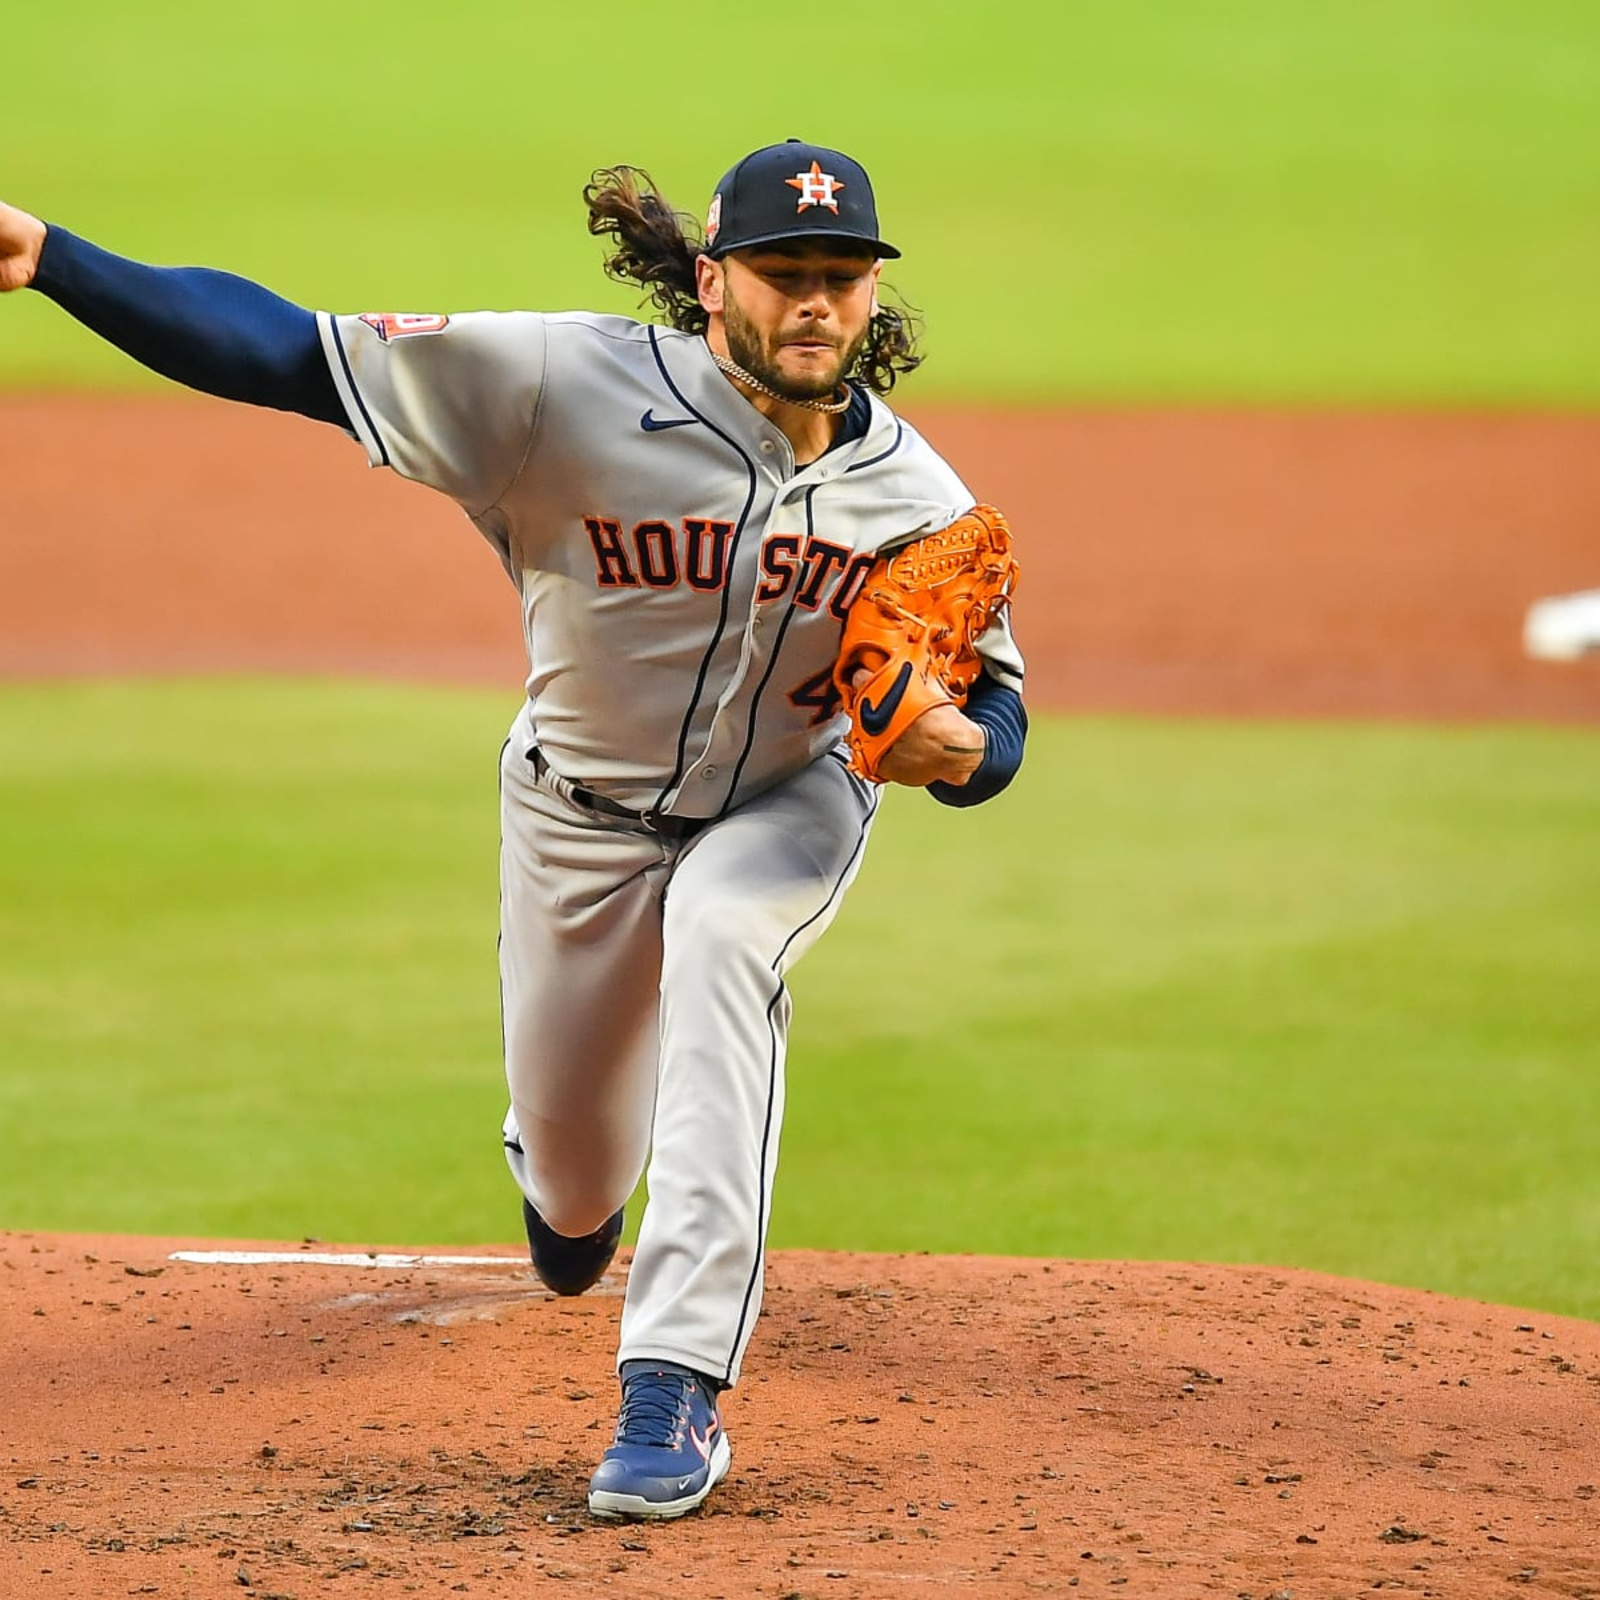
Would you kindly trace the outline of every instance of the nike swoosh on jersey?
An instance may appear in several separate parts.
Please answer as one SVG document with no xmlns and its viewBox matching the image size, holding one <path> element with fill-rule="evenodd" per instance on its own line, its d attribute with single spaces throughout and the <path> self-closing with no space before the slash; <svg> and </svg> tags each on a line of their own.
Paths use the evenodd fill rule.
<svg viewBox="0 0 1600 1600">
<path fill-rule="evenodd" d="M 653 409 L 647 409 L 640 419 L 640 427 L 644 432 L 661 431 L 694 424 L 696 418 L 659 419 L 654 416 Z"/>
<path fill-rule="evenodd" d="M 908 686 L 913 668 L 910 661 L 903 663 L 895 681 L 875 704 L 863 696 L 859 710 L 861 724 L 868 733 L 876 736 L 886 731 L 898 708 Z"/>
</svg>

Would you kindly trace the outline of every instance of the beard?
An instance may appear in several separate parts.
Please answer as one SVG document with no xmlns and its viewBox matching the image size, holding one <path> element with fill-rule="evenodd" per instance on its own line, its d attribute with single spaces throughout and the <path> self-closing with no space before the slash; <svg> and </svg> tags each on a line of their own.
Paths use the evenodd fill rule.
<svg viewBox="0 0 1600 1600">
<path fill-rule="evenodd" d="M 740 368 L 786 400 L 814 400 L 828 398 L 836 392 L 845 373 L 851 368 L 866 340 L 868 328 L 848 345 L 816 331 L 798 328 L 775 334 L 770 341 L 764 340 L 752 321 L 747 317 L 731 294 L 726 294 L 723 307 L 723 324 L 730 357 Z M 837 358 L 824 369 L 809 374 L 791 374 L 778 365 L 778 353 L 784 341 L 798 337 L 834 345 Z"/>
</svg>

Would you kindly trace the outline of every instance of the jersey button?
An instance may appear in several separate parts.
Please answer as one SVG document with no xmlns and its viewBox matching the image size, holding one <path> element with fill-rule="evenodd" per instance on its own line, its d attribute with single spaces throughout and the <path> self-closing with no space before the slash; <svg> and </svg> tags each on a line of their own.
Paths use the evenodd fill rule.
<svg viewBox="0 0 1600 1600">
<path fill-rule="evenodd" d="M 708 765 L 701 770 L 701 777 L 706 780 L 711 780 L 716 778 L 719 770 L 717 766 L 713 765 Z"/>
<path fill-rule="evenodd" d="M 765 439 L 760 442 L 759 449 L 765 455 L 771 455 L 774 451 L 776 447 L 774 442 L 769 439 Z"/>
</svg>

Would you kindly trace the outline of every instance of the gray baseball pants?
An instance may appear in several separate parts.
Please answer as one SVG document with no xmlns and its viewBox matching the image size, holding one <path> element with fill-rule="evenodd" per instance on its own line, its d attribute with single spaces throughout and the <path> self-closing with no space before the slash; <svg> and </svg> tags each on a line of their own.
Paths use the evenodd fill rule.
<svg viewBox="0 0 1600 1600">
<path fill-rule="evenodd" d="M 879 795 L 830 755 L 683 839 L 582 806 L 530 746 L 521 717 L 502 756 L 501 952 L 506 1067 L 511 1103 L 504 1128 L 508 1160 L 520 1189 L 554 1230 L 574 1237 L 596 1229 L 629 1198 L 649 1160 L 647 1204 L 628 1280 L 618 1360 L 669 1359 L 733 1384 L 761 1306 L 763 1258 L 785 1097 L 785 1051 L 791 1006 L 784 976 L 830 924 L 862 858 Z"/>
</svg>

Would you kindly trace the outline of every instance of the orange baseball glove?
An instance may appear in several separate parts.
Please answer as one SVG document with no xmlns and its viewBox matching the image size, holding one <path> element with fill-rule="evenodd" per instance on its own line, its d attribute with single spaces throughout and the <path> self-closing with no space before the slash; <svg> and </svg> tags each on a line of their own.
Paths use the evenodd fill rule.
<svg viewBox="0 0 1600 1600">
<path fill-rule="evenodd" d="M 881 782 L 880 765 L 887 750 L 917 718 L 940 704 L 962 705 L 982 666 L 974 643 L 1012 601 L 1019 570 L 1005 518 L 993 506 L 979 505 L 950 525 L 893 550 L 870 570 L 845 622 L 833 679 L 852 722 L 849 737 L 852 768 L 870 781 Z M 857 688 L 854 680 L 863 667 L 872 674 Z"/>
</svg>

